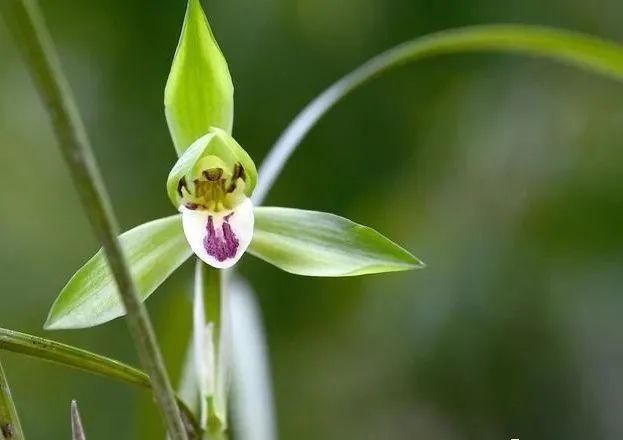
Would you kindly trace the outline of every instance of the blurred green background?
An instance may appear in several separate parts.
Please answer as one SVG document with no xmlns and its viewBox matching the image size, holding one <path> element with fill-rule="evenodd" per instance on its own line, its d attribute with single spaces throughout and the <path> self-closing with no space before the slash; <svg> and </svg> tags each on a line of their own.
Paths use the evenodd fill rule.
<svg viewBox="0 0 623 440">
<path fill-rule="evenodd" d="M 404 245 L 429 264 L 424 271 L 346 279 L 314 279 L 291 276 L 249 256 L 241 263 L 241 272 L 253 283 L 263 309 L 273 373 L 281 439 L 623 439 L 623 294 L 623 84 L 543 60 L 503 55 L 470 55 L 432 59 L 394 71 L 348 98 L 318 125 L 293 158 L 268 199 L 268 204 L 331 211 L 372 226 Z M 230 66 L 236 89 L 235 137 L 260 162 L 276 137 L 300 108 L 334 80 L 385 48 L 430 31 L 471 24 L 502 22 L 554 25 L 623 41 L 623 4 L 618 0 L 506 0 L 210 0 L 203 3 Z M 163 114 L 163 90 L 183 18 L 184 1 L 56 0 L 41 3 L 85 120 L 123 229 L 172 213 L 163 185 L 175 157 Z M 123 320 L 81 332 L 44 333 L 42 327 L 48 308 L 70 275 L 98 248 L 78 202 L 45 115 L 4 24 L 0 25 L 0 326 L 54 338 L 137 364 Z M 162 439 L 162 427 L 149 396 L 141 390 L 11 354 L 1 353 L 29 439 L 69 438 L 69 400 L 77 397 L 89 439 Z M 191 264 L 173 276 L 148 302 L 172 373 L 176 381 L 190 325 Z"/>
</svg>

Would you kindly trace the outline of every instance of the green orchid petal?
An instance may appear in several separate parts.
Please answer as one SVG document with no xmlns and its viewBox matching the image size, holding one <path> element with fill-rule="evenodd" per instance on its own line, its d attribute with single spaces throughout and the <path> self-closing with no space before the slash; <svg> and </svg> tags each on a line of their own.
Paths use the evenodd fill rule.
<svg viewBox="0 0 623 440">
<path fill-rule="evenodd" d="M 125 314 L 116 285 L 108 266 L 104 253 L 101 249 L 81 268 L 72 277 L 54 302 L 45 325 L 45 329 L 63 329 L 92 327 L 112 320 Z M 132 275 L 136 283 L 142 300 L 147 299 L 192 253 L 183 233 L 180 216 L 175 215 L 170 217 L 155 220 L 131 229 L 120 236 L 121 244 L 126 254 Z"/>
<path fill-rule="evenodd" d="M 327 213 L 286 208 L 258 207 L 255 211 L 255 230 L 248 252 L 288 272 L 301 275 L 330 277 L 359 275 L 415 269 L 423 267 L 423 263 L 407 251 L 371 228 L 360 225 L 342 217 Z"/>
<path fill-rule="evenodd" d="M 173 167 L 167 179 L 167 193 L 176 210 L 182 203 L 184 191 L 193 191 L 193 180 L 201 177 L 201 172 L 210 167 L 224 167 L 226 172 L 231 174 L 236 165 L 240 164 L 244 170 L 243 179 L 245 183 L 244 193 L 248 198 L 252 193 L 257 183 L 257 172 L 254 162 L 246 152 L 231 136 L 222 129 L 211 127 L 206 134 L 195 141 L 181 156 Z"/>
<path fill-rule="evenodd" d="M 178 155 L 182 154 L 195 140 L 207 133 L 210 127 L 218 127 L 228 133 L 232 132 L 233 116 L 233 86 L 226 61 L 215 40 L 206 17 L 198 0 L 189 0 L 181 34 L 166 86 L 164 100 L 167 123 Z"/>
</svg>

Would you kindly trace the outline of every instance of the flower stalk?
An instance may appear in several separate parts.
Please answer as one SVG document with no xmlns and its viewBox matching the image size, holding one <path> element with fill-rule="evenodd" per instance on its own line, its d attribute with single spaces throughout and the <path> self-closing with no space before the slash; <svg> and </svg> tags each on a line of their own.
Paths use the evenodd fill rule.
<svg viewBox="0 0 623 440">
<path fill-rule="evenodd" d="M 62 154 L 71 172 L 75 186 L 94 230 L 105 251 L 110 268 L 118 287 L 127 315 L 127 323 L 142 364 L 149 375 L 156 400 L 165 421 L 171 440 L 186 440 L 187 436 L 169 379 L 161 352 L 156 340 L 152 325 L 146 310 L 140 299 L 126 260 L 118 239 L 119 232 L 108 197 L 93 156 L 86 131 L 67 83 L 61 71 L 59 62 L 41 14 L 35 0 L 5 0 L 0 3 L 0 9 L 10 30 L 21 50 L 24 59 L 39 92 L 47 107 Z"/>
<path fill-rule="evenodd" d="M 197 260 L 195 276 L 195 296 L 193 316 L 194 328 L 193 342 L 194 346 L 195 370 L 200 391 L 200 422 L 210 440 L 227 438 L 227 392 L 231 347 L 231 338 L 229 300 L 226 288 L 227 273 L 223 270 L 213 268 L 205 264 L 201 260 Z"/>
</svg>

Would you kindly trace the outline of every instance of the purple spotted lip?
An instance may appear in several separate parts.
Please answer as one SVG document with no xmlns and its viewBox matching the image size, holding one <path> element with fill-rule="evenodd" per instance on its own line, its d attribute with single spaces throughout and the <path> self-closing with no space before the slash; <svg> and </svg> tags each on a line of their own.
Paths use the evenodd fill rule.
<svg viewBox="0 0 623 440">
<path fill-rule="evenodd" d="M 229 223 L 229 220 L 233 214 L 232 213 L 224 217 L 220 231 L 217 231 L 214 226 L 213 216 L 209 215 L 206 228 L 207 234 L 203 241 L 203 245 L 207 253 L 217 259 L 217 261 L 222 262 L 235 256 L 239 246 L 239 241 L 232 229 Z"/>
</svg>

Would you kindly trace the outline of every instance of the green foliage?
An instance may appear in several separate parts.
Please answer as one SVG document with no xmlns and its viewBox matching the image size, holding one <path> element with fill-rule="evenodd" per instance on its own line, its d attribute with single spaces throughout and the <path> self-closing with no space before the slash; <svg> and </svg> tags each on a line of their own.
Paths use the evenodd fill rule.
<svg viewBox="0 0 623 440">
<path fill-rule="evenodd" d="M 423 263 L 404 249 L 371 228 L 360 225 L 342 217 L 326 213 L 286 208 L 260 207 L 255 209 L 255 230 L 252 243 L 249 248 L 250 253 L 288 272 L 301 275 L 333 277 L 338 276 L 350 276 L 376 273 L 408 270 L 423 267 Z"/>
<path fill-rule="evenodd" d="M 107 265 L 104 254 L 101 250 L 78 270 L 63 289 L 51 308 L 45 327 L 47 329 L 60 329 L 92 327 L 109 321 L 126 314 L 120 301 L 115 282 Z M 138 226 L 120 236 L 120 241 L 127 256 L 131 271 L 138 288 L 140 296 L 143 301 L 176 269 L 189 258 L 192 253 L 181 231 L 181 223 L 178 214 Z"/>
<path fill-rule="evenodd" d="M 148 375 L 144 372 L 122 362 L 79 348 L 44 338 L 7 329 L 0 328 L 0 349 L 28 356 L 116 380 L 132 385 L 136 385 L 148 389 L 152 386 Z M 198 423 L 185 403 L 178 399 L 178 403 L 183 414 L 189 432 L 194 433 L 199 431 Z"/>
<path fill-rule="evenodd" d="M 588 35 L 546 27 L 522 25 L 481 25 L 442 31 L 413 39 L 381 53 L 339 80 L 319 95 L 300 112 L 278 139 L 260 168 L 261 181 L 254 195 L 254 202 L 259 205 L 264 199 L 288 160 L 308 133 L 322 117 L 340 101 L 362 85 L 384 73 L 408 63 L 434 56 L 457 53 L 492 52 L 509 52 L 544 57 L 570 64 L 619 80 L 623 80 L 623 47 L 610 41 Z"/>
<path fill-rule="evenodd" d="M 71 414 L 72 440 L 86 440 L 86 438 L 79 411 L 77 401 L 73 400 L 71 403 L 70 416 Z"/>
<path fill-rule="evenodd" d="M 6 376 L 1 363 L 0 364 L 0 435 L 2 439 L 23 440 L 24 436 L 16 408 L 14 403 Z"/>
<path fill-rule="evenodd" d="M 210 127 L 218 127 L 231 134 L 233 122 L 233 85 L 226 62 L 214 38 L 205 15 L 198 0 L 189 0 L 180 38 L 166 86 L 164 100 L 166 117 L 171 135 L 177 152 L 180 155 L 197 139 L 207 133 Z"/>
</svg>

